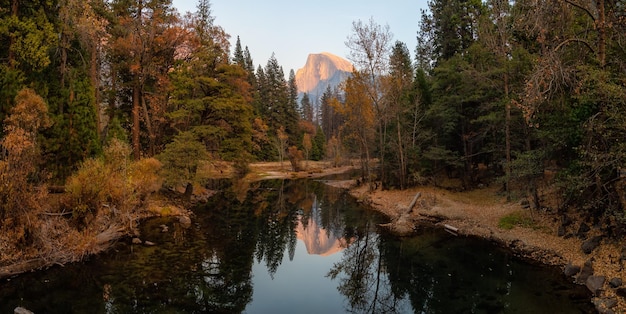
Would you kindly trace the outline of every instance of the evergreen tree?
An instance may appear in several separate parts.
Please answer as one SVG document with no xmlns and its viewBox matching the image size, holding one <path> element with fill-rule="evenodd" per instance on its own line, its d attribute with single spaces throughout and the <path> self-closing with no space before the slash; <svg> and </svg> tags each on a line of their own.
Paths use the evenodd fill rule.
<svg viewBox="0 0 626 314">
<path fill-rule="evenodd" d="M 326 147 L 325 146 L 326 141 L 326 137 L 321 127 L 322 126 L 318 126 L 312 141 L 312 146 L 310 155 L 310 159 L 316 161 L 323 160 L 325 156 Z"/>
<path fill-rule="evenodd" d="M 40 74 L 51 64 L 50 51 L 58 44 L 57 31 L 53 24 L 54 15 L 58 12 L 56 1 L 41 1 L 37 0 L 27 1 L 17 1 L 3 1 L 0 12 L 0 123 L 2 123 L 14 104 L 14 100 L 19 90 L 28 85 L 38 85 L 35 83 L 43 83 L 39 86 L 45 86 L 46 78 Z"/>
<path fill-rule="evenodd" d="M 244 55 L 244 53 L 241 46 L 241 42 L 239 36 L 237 36 L 237 38 L 235 46 L 233 58 L 233 62 L 238 65 L 245 69 L 247 69 L 246 61 Z"/>
<path fill-rule="evenodd" d="M 383 81 L 387 85 L 385 98 L 388 113 L 391 117 L 387 132 L 390 136 L 387 149 L 385 150 L 389 156 L 387 163 L 381 166 L 387 167 L 386 172 L 391 173 L 386 182 L 383 182 L 384 185 L 397 185 L 402 189 L 407 186 L 409 157 L 408 150 L 411 140 L 410 133 L 402 132 L 411 126 L 411 120 L 406 118 L 407 114 L 411 112 L 413 99 L 412 98 L 412 93 L 414 73 L 410 54 L 405 44 L 399 41 L 394 44 L 390 58 L 390 69 L 389 76 Z"/>
<path fill-rule="evenodd" d="M 302 98 L 301 101 L 301 107 L 300 105 L 301 111 L 301 118 L 306 121 L 313 123 L 313 115 L 314 117 L 313 107 L 310 100 L 308 93 L 304 93 Z"/>
<path fill-rule="evenodd" d="M 193 51 L 193 56 L 189 62 L 181 63 L 171 75 L 174 85 L 172 92 L 168 117 L 175 133 L 188 132 L 193 133 L 193 138 L 201 143 L 217 157 L 227 160 L 247 160 L 252 150 L 252 131 L 253 109 L 250 103 L 252 98 L 250 85 L 247 81 L 248 75 L 242 66 L 228 63 L 227 52 L 224 47 L 216 43 L 220 42 L 223 35 L 210 24 L 205 25 L 210 29 L 197 33 L 197 36 L 206 36 Z M 192 137 L 186 136 L 181 138 L 188 139 Z M 201 17 L 204 13 L 198 13 Z"/>
</svg>

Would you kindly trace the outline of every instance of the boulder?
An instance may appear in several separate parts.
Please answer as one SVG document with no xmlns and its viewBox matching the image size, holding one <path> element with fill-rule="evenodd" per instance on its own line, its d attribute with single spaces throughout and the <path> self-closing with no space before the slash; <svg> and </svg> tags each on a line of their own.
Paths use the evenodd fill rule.
<svg viewBox="0 0 626 314">
<path fill-rule="evenodd" d="M 611 309 L 617 305 L 617 300 L 614 296 L 613 298 L 598 299 L 594 299 L 593 302 L 598 313 L 605 314 L 609 314 L 616 313 Z"/>
<path fill-rule="evenodd" d="M 616 278 L 612 278 L 609 282 L 609 286 L 610 284 L 611 288 L 617 288 L 621 286 L 622 285 L 622 281 L 621 278 L 620 278 L 614 277 Z"/>
<path fill-rule="evenodd" d="M 592 275 L 587 278 L 586 282 L 586 286 L 594 295 L 598 296 L 601 292 L 604 284 L 606 280 L 606 277 L 602 276 L 594 276 Z"/>
<path fill-rule="evenodd" d="M 577 232 L 577 236 L 581 238 L 585 238 L 588 231 L 589 233 L 590 229 L 590 228 L 586 223 L 582 222 L 581 223 L 579 227 Z"/>
<path fill-rule="evenodd" d="M 595 236 L 583 242 L 583 243 L 581 247 L 584 253 L 586 254 L 590 254 L 593 250 L 599 246 L 602 238 L 601 236 Z"/>
<path fill-rule="evenodd" d="M 626 288 L 620 287 L 622 288 L 617 288 L 615 291 L 617 295 L 623 298 L 626 298 Z"/>
<path fill-rule="evenodd" d="M 566 276 L 571 277 L 572 277 L 579 273 L 581 269 L 581 267 L 576 265 L 573 265 L 570 263 L 566 265 L 563 271 Z"/>
<path fill-rule="evenodd" d="M 576 280 L 577 283 L 581 284 L 585 284 L 587 280 L 593 273 L 594 272 L 591 260 L 587 260 L 584 264 Z"/>
</svg>

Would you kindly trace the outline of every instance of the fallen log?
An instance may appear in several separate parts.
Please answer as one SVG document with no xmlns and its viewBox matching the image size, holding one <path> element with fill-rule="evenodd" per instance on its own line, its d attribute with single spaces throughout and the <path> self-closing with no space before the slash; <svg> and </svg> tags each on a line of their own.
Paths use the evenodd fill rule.
<svg viewBox="0 0 626 314">
<path fill-rule="evenodd" d="M 408 207 L 407 214 L 412 212 L 417 202 L 417 201 L 421 196 L 421 192 L 417 192 L 413 199 Z"/>
<path fill-rule="evenodd" d="M 458 233 L 459 229 L 453 226 L 446 224 L 444 224 L 444 230 L 453 235 L 458 236 Z"/>
<path fill-rule="evenodd" d="M 0 279 L 7 278 L 31 271 L 38 270 L 50 267 L 54 265 L 63 265 L 69 262 L 73 262 L 81 260 L 81 256 L 73 255 L 64 255 L 64 252 L 58 252 L 53 256 L 43 257 L 39 257 L 28 260 L 5 266 L 0 266 Z M 117 226 L 112 226 L 95 236 L 94 241 L 96 245 L 96 248 L 84 253 L 91 254 L 96 254 L 104 251 L 108 249 L 114 241 L 125 235 L 125 229 Z"/>
</svg>

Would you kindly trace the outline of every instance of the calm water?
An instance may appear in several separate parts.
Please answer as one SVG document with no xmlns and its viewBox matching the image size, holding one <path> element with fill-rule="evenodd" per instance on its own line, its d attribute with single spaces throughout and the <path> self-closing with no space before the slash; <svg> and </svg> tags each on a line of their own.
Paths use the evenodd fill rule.
<svg viewBox="0 0 626 314">
<path fill-rule="evenodd" d="M 25 275 L 0 283 L 0 313 L 11 313 L 16 306 L 22 306 L 38 313 L 384 313 L 587 313 L 592 311 L 586 289 L 572 284 L 558 270 L 534 266 L 523 262 L 484 241 L 452 236 L 439 230 L 425 229 L 414 237 L 401 239 L 388 235 L 376 226 L 385 219 L 359 205 L 343 192 L 317 182 L 295 181 L 269 181 L 246 187 L 236 186 L 195 210 L 194 225 L 187 230 L 171 219 L 153 219 L 142 224 L 142 238 L 158 244 L 151 247 L 120 244 L 111 252 L 86 262 Z M 161 225 L 168 225 L 168 231 L 163 233 Z"/>
</svg>

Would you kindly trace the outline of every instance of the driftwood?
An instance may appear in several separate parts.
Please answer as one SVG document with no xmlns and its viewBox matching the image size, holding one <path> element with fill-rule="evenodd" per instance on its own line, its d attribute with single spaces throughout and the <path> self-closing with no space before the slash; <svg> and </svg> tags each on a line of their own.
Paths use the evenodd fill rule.
<svg viewBox="0 0 626 314">
<path fill-rule="evenodd" d="M 458 234 L 459 229 L 453 226 L 446 224 L 444 224 L 444 230 L 453 235 L 457 236 Z"/>
<path fill-rule="evenodd" d="M 41 213 L 41 215 L 48 216 L 62 216 L 74 214 L 71 212 L 64 212 L 66 211 L 59 213 L 55 213 L 45 212 Z"/>
<path fill-rule="evenodd" d="M 417 202 L 417 201 L 421 196 L 421 192 L 417 192 L 413 199 L 408 207 L 406 214 L 408 214 L 412 212 Z"/>
<path fill-rule="evenodd" d="M 36 258 L 10 265 L 0 267 L 0 279 L 11 277 L 31 271 L 46 268 L 55 265 L 63 265 L 66 263 L 80 260 L 80 257 L 64 255 L 60 253 L 61 254 L 56 254 L 56 257 L 42 257 Z M 110 247 L 111 243 L 124 235 L 125 228 L 116 228 L 115 226 L 111 226 L 106 230 L 95 236 L 96 249 L 88 253 L 96 253 L 104 251 Z"/>
</svg>

